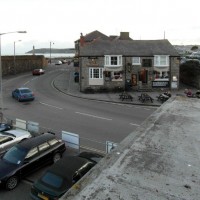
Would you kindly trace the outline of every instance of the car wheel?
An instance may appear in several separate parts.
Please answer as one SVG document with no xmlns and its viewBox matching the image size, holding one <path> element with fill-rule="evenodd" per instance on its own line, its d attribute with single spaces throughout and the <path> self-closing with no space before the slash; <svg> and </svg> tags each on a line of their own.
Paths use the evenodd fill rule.
<svg viewBox="0 0 200 200">
<path fill-rule="evenodd" d="M 18 184 L 18 177 L 17 176 L 13 176 L 9 178 L 6 182 L 6 188 L 7 190 L 11 190 L 15 188 Z"/>
<path fill-rule="evenodd" d="M 59 160 L 61 159 L 61 154 L 59 153 L 55 153 L 53 157 L 53 163 L 55 163 Z"/>
</svg>

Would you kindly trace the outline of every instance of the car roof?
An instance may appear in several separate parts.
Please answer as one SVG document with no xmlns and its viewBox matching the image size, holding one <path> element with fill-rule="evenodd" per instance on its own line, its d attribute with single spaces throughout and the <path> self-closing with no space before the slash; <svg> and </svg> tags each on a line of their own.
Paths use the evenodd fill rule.
<svg viewBox="0 0 200 200">
<path fill-rule="evenodd" d="M 95 164 L 88 160 L 87 159 L 76 156 L 66 156 L 68 157 L 64 157 L 51 166 L 47 171 L 48 172 L 52 172 L 58 175 L 60 175 L 64 178 L 69 180 L 73 180 L 72 179 L 73 174 L 83 166 L 88 163 L 88 164 L 90 163 L 94 165 Z"/>
<path fill-rule="evenodd" d="M 18 137 L 27 135 L 30 136 L 31 135 L 30 132 L 26 131 L 27 130 L 15 129 L 11 129 L 13 130 L 9 130 L 1 132 L 0 135 L 2 134 L 3 135 L 8 135 Z"/>
<path fill-rule="evenodd" d="M 30 149 L 39 145 L 45 142 L 46 141 L 48 141 L 55 138 L 55 135 L 54 135 L 50 133 L 44 133 L 44 134 L 31 138 L 27 140 L 25 140 L 18 144 L 19 145 L 25 148 Z"/>
<path fill-rule="evenodd" d="M 29 88 L 25 87 L 21 87 L 16 89 L 22 90 L 26 89 L 31 90 Z"/>
</svg>

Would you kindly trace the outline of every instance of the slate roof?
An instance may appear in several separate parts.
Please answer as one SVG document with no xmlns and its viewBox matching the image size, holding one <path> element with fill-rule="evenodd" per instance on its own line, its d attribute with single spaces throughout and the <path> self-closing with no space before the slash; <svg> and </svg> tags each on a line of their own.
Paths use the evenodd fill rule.
<svg viewBox="0 0 200 200">
<path fill-rule="evenodd" d="M 96 30 L 92 32 L 85 35 L 84 38 L 85 42 L 90 42 L 98 38 L 100 38 L 104 40 L 109 40 L 109 37 L 106 35 Z"/>
<path fill-rule="evenodd" d="M 147 56 L 162 55 L 179 56 L 178 52 L 176 50 L 172 44 L 167 40 L 166 39 L 162 40 L 106 40 L 99 38 L 97 38 L 97 39 L 89 43 L 87 43 L 80 47 L 80 56 L 96 56 L 113 55 L 134 56 Z"/>
</svg>

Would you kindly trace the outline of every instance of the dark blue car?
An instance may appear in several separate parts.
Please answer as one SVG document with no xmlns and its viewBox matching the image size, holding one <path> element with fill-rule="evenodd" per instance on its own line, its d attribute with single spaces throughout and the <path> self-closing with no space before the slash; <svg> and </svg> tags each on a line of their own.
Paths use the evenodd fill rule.
<svg viewBox="0 0 200 200">
<path fill-rule="evenodd" d="M 12 92 L 12 97 L 16 99 L 20 102 L 21 101 L 31 101 L 35 99 L 34 93 L 28 88 L 18 88 L 13 91 Z"/>
</svg>

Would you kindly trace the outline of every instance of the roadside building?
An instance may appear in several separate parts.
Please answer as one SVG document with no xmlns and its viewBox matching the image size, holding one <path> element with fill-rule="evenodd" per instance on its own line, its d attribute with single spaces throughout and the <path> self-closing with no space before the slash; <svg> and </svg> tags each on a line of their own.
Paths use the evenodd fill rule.
<svg viewBox="0 0 200 200">
<path fill-rule="evenodd" d="M 80 39 L 75 42 L 76 56 L 77 64 L 74 66 L 79 68 L 79 78 L 80 90 L 81 92 L 92 91 L 98 91 L 105 90 L 103 91 L 130 90 L 151 90 L 163 88 L 174 89 L 179 89 L 179 54 L 167 39 L 159 40 L 134 40 L 130 38 L 128 32 L 121 32 L 119 36 L 106 36 L 97 31 L 95 31 L 85 36 L 81 35 Z"/>
</svg>

